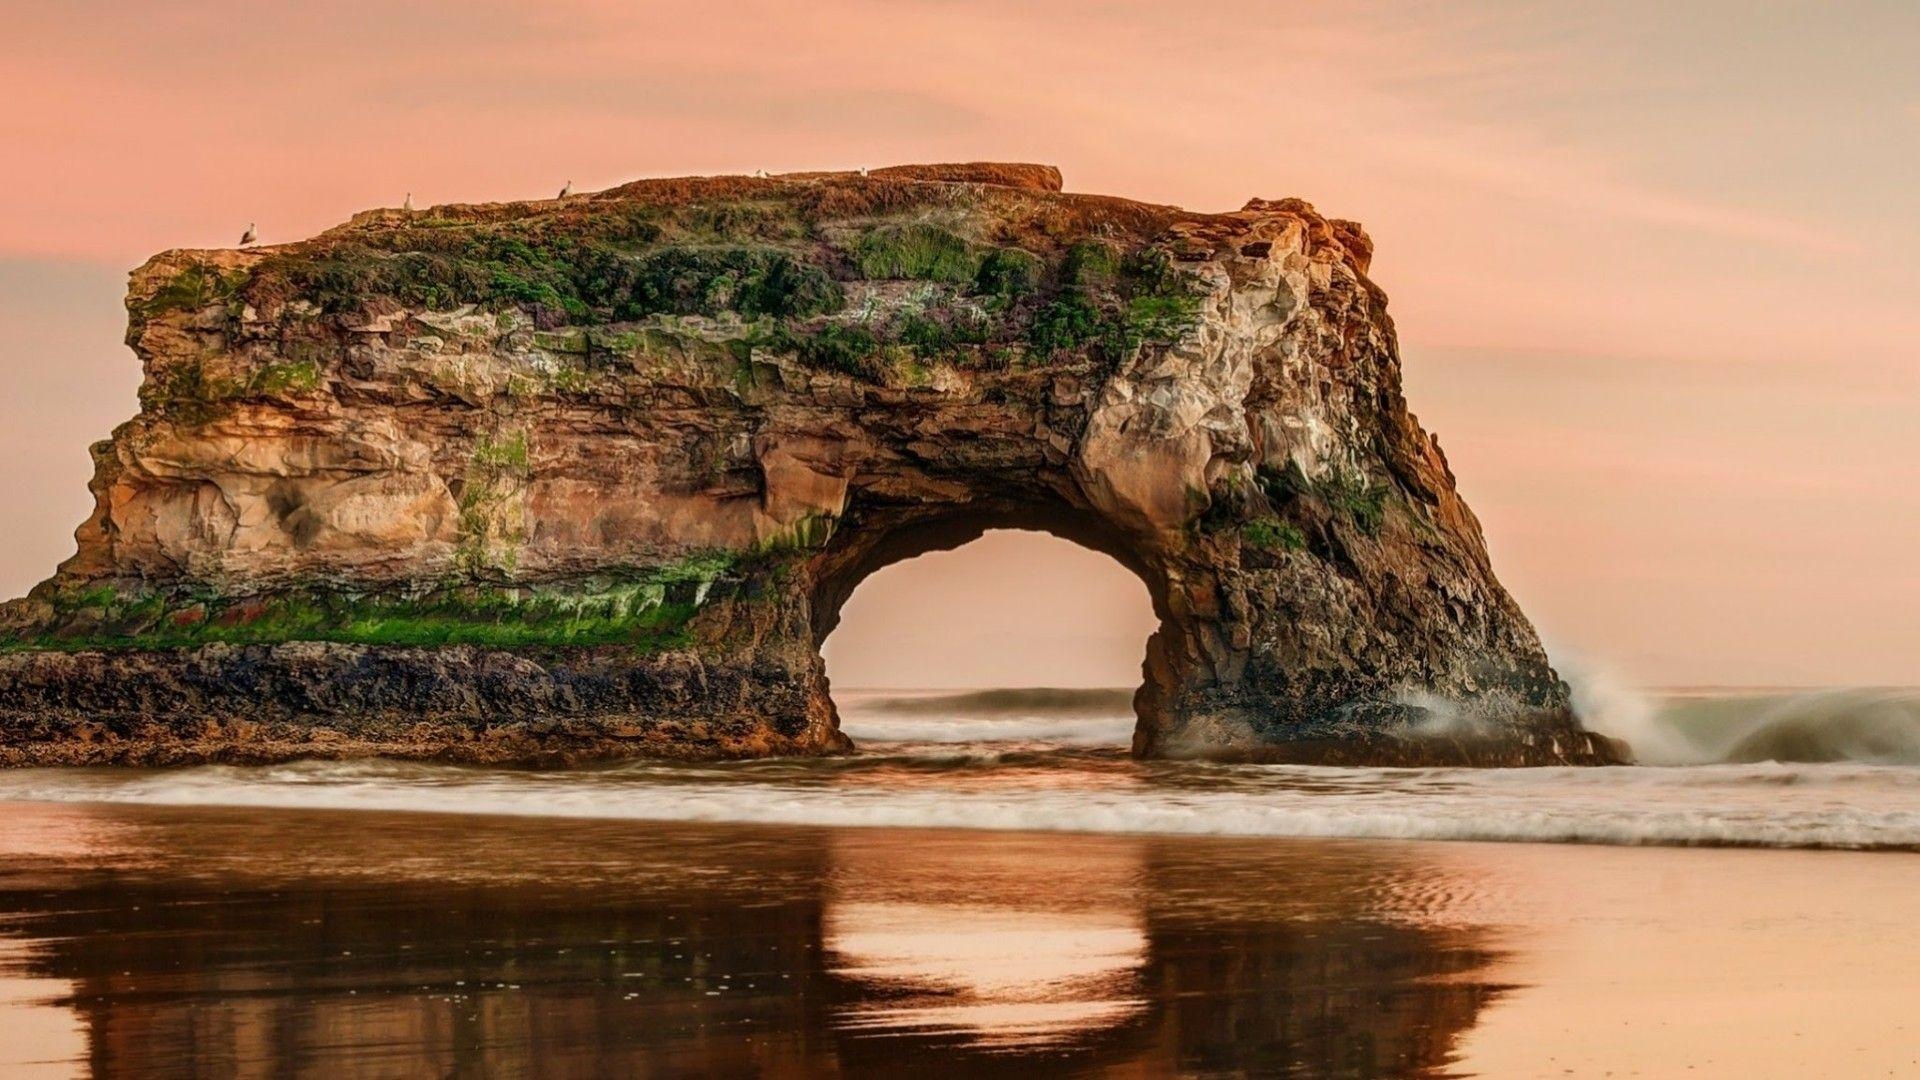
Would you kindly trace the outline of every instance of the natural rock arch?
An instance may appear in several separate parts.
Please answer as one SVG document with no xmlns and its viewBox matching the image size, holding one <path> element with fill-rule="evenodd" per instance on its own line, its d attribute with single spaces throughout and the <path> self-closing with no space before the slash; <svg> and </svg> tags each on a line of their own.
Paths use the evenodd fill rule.
<svg viewBox="0 0 1920 1080">
<path fill-rule="evenodd" d="M 1050 535 L 1108 557 L 1142 581 L 1159 626 L 1144 642 L 1145 656 L 1133 705 L 1139 722 L 1134 739 L 1135 752 L 1145 757 L 1155 754 L 1167 696 L 1167 666 L 1159 661 L 1163 637 L 1181 637 L 1182 620 L 1169 606 L 1166 580 L 1153 560 L 1146 558 L 1096 515 L 1061 502 L 1050 505 L 1023 505 L 926 512 L 901 516 L 908 519 L 837 535 L 814 565 L 814 585 L 809 604 L 815 649 L 820 649 L 839 624 L 842 607 L 864 581 L 878 571 L 925 554 L 959 549 L 993 530 L 1018 530 Z"/>
<path fill-rule="evenodd" d="M 1040 166 L 968 165 L 772 177 L 646 181 L 557 202 L 371 212 L 310 242 L 241 252 L 167 252 L 133 275 L 130 340 L 146 367 L 142 414 L 95 448 L 97 505 L 71 561 L 5 617 L 17 651 L 0 658 L 0 756 L 8 760 L 176 760 L 366 753 L 525 761 L 598 755 L 814 752 L 842 748 L 818 647 L 854 584 L 881 565 L 1004 526 L 1039 528 L 1111 555 L 1145 580 L 1162 623 L 1149 648 L 1138 751 L 1324 761 L 1525 763 L 1612 761 L 1612 748 L 1578 728 L 1531 627 L 1498 583 L 1438 445 L 1406 411 L 1386 299 L 1366 277 L 1372 245 L 1360 228 L 1290 199 L 1212 215 L 1060 191 L 1058 172 Z"/>
</svg>

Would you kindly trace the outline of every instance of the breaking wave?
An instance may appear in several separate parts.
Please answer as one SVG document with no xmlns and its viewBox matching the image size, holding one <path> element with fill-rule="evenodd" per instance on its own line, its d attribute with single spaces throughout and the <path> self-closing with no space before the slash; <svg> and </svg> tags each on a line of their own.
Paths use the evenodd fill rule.
<svg viewBox="0 0 1920 1080">
<path fill-rule="evenodd" d="M 1920 690 L 1895 688 L 1849 688 L 1768 692 L 1712 689 L 1639 692 L 1592 668 L 1561 663 L 1574 691 L 1575 710 L 1586 727 L 1629 743 L 1638 762 L 1649 765 L 1690 765 L 1773 762 L 1790 763 L 1849 763 L 1920 766 Z"/>
<path fill-rule="evenodd" d="M 844 695 L 864 709 L 908 716 L 1029 716 L 1037 714 L 1108 717 L 1131 715 L 1134 690 L 1123 688 L 1054 688 L 1042 687 L 948 691 L 853 691 Z"/>
</svg>

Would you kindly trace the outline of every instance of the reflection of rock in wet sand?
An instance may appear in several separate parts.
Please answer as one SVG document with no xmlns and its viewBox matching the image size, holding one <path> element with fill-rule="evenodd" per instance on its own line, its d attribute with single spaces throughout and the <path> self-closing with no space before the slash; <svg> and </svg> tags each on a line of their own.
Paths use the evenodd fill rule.
<svg viewBox="0 0 1920 1080">
<path fill-rule="evenodd" d="M 1141 837 L 926 833 L 903 844 L 874 844 L 868 834 L 851 831 L 834 836 L 831 860 L 836 873 L 823 921 L 831 967 L 866 990 L 835 1017 L 843 1037 L 888 1033 L 962 1055 L 973 1070 L 1004 1063 L 1003 1055 L 1020 1048 L 1084 1066 L 1145 1067 L 1151 1072 L 1242 1071 L 1320 1076 L 1418 1075 L 1441 1067 L 1496 988 L 1483 980 L 1491 959 L 1475 933 L 1431 925 L 1455 883 L 1422 881 L 1422 868 L 1384 846 Z M 897 1049 L 879 1039 L 842 1038 L 844 1060 L 877 1067 Z"/>
<path fill-rule="evenodd" d="M 1394 882 L 1422 872 L 1390 848 L 1356 860 L 1336 846 L 1132 838 L 634 826 L 628 823 L 242 811 L 98 809 L 80 813 L 118 822 L 111 856 L 0 859 L 0 931 L 21 947 L 18 973 L 72 984 L 63 1004 L 84 1025 L 92 1068 L 109 1075 L 533 1075 L 889 1073 L 940 1052 L 949 1071 L 1221 1069 L 1325 1075 L 1417 1074 L 1440 1066 L 1489 993 L 1471 934 L 1425 928 L 1402 908 Z"/>
<path fill-rule="evenodd" d="M 849 1009 L 840 1026 L 848 1031 L 921 1031 L 964 1035 L 984 1046 L 1045 1046 L 1122 1023 L 1146 1005 L 1138 996 L 1137 974 L 1148 944 L 1138 926 L 1109 920 L 1104 912 L 1078 916 L 983 907 L 900 904 L 858 904 L 830 909 L 826 940 L 838 972 L 872 990 L 876 1000 Z"/>
<path fill-rule="evenodd" d="M 1142 846 L 1132 838 L 1090 837 L 1063 845 L 1023 835 L 991 838 L 928 834 L 908 861 L 856 834 L 840 834 L 833 842 L 835 874 L 824 917 L 825 942 L 834 972 L 867 992 L 838 1018 L 840 1030 L 854 1032 L 916 1032 L 973 1046 L 1002 1049 L 1056 1046 L 1121 1025 L 1148 1006 L 1140 995 L 1139 974 L 1149 951 L 1137 890 Z"/>
</svg>

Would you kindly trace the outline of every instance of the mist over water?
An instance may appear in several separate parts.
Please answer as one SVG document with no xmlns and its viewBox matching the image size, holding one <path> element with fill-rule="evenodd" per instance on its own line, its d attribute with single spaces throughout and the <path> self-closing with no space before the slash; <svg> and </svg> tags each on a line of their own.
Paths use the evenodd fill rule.
<svg viewBox="0 0 1920 1080">
<path fill-rule="evenodd" d="M 1579 708 L 1592 727 L 1629 742 L 1648 768 L 1384 769 L 1133 760 L 1127 750 L 1134 727 L 1129 690 L 931 692 L 837 691 L 843 725 L 860 749 L 844 757 L 697 763 L 638 761 L 564 770 L 495 769 L 393 761 L 303 762 L 267 767 L 213 766 L 171 770 L 17 770 L 0 772 L 0 800 L 430 812 L 665 821 L 1274 837 L 1329 837 L 1920 850 L 1920 774 L 1914 693 L 1864 690 L 1785 694 L 1691 692 L 1648 696 L 1576 675 Z"/>
</svg>

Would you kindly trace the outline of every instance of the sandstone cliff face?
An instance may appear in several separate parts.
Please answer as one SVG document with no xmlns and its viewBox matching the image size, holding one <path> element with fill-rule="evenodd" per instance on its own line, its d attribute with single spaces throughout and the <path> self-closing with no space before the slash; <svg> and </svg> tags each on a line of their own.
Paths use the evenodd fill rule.
<svg viewBox="0 0 1920 1080">
<path fill-rule="evenodd" d="M 142 413 L 96 447 L 95 507 L 72 561 L 6 615 L 14 651 L 0 657 L 0 739 L 10 760 L 167 760 L 374 752 L 495 759 L 649 752 L 740 754 L 842 748 L 817 649 L 854 585 L 881 566 L 1003 527 L 1042 528 L 1111 554 L 1144 578 L 1163 623 L 1149 645 L 1136 751 L 1344 761 L 1600 762 L 1614 751 L 1576 726 L 1530 626 L 1492 576 L 1476 520 L 1457 496 L 1443 454 L 1405 409 L 1386 300 L 1366 276 L 1372 245 L 1361 230 L 1290 199 L 1212 215 L 1061 192 L 1057 171 L 1037 166 L 970 165 L 772 177 L 655 180 L 553 202 L 369 212 L 311 241 L 269 249 L 165 253 L 133 274 L 129 339 L 146 368 Z"/>
</svg>

